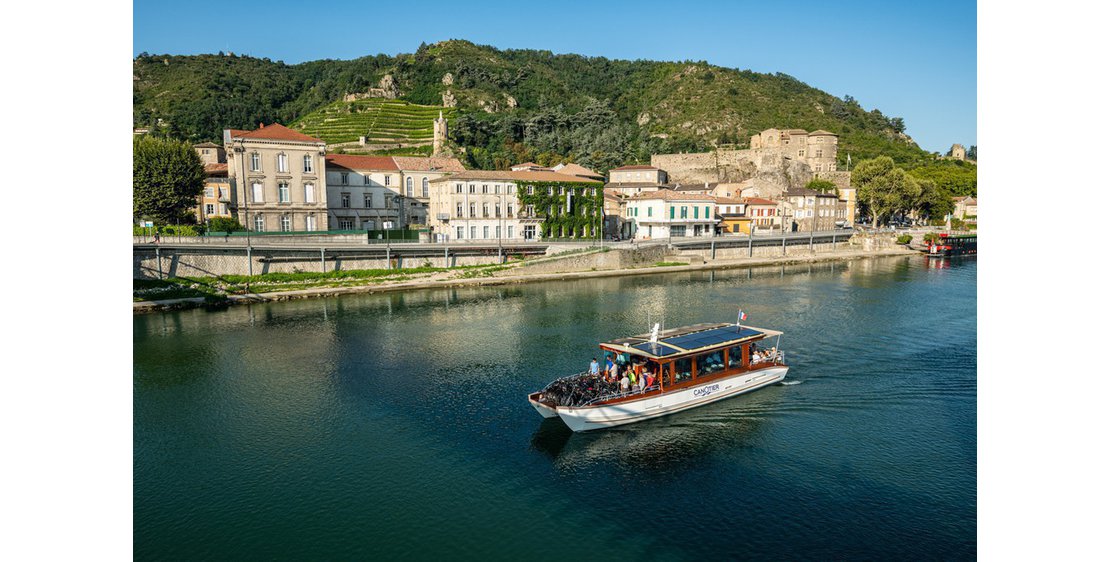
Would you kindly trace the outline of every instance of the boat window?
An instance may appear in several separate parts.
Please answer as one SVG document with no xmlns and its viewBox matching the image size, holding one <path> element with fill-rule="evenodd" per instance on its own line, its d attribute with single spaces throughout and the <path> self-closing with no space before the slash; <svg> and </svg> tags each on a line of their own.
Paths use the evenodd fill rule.
<svg viewBox="0 0 1110 562">
<path fill-rule="evenodd" d="M 739 345 L 729 347 L 728 352 L 729 364 L 730 368 L 740 368 L 743 366 L 742 359 L 742 352 L 743 346 Z"/>
<path fill-rule="evenodd" d="M 660 377 L 664 384 L 663 387 L 668 387 L 673 384 L 670 379 L 671 367 L 669 363 L 662 366 L 660 373 Z"/>
<path fill-rule="evenodd" d="M 697 359 L 697 372 L 699 378 L 712 375 L 720 372 L 724 370 L 724 355 L 722 349 L 699 356 Z"/>
<path fill-rule="evenodd" d="M 674 363 L 675 367 L 674 380 L 676 384 L 687 381 L 692 380 L 692 358 L 686 357 L 687 358 L 677 359 Z"/>
</svg>

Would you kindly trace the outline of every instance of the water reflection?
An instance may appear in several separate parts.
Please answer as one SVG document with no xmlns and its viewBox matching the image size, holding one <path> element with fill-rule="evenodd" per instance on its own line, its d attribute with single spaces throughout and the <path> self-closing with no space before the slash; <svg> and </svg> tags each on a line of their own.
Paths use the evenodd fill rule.
<svg viewBox="0 0 1110 562">
<path fill-rule="evenodd" d="M 774 385 L 756 391 L 690 410 L 632 424 L 591 432 L 575 433 L 557 418 L 543 419 L 530 439 L 532 448 L 548 456 L 558 470 L 574 472 L 589 466 L 605 465 L 620 472 L 663 474 L 681 470 L 702 458 L 751 446 L 760 439 L 760 432 L 768 419 L 776 415 L 784 393 L 780 385 Z"/>
</svg>

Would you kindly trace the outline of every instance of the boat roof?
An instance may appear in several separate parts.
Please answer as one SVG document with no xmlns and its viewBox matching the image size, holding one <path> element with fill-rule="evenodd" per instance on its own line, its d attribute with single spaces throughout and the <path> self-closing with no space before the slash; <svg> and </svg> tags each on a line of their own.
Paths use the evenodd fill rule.
<svg viewBox="0 0 1110 562">
<path fill-rule="evenodd" d="M 761 339 L 765 337 L 781 335 L 781 331 L 724 323 L 704 323 L 665 330 L 659 334 L 657 342 L 651 343 L 650 334 L 644 334 L 611 340 L 600 345 L 605 348 L 617 351 L 654 358 L 679 355 L 728 346 L 737 343 Z"/>
</svg>

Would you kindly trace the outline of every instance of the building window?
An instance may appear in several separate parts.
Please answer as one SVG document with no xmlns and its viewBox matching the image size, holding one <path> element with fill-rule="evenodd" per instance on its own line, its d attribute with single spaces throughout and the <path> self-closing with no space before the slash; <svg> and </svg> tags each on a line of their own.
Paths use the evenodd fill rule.
<svg viewBox="0 0 1110 562">
<path fill-rule="evenodd" d="M 250 156 L 250 170 L 256 172 L 261 171 L 261 159 L 259 153 L 253 152 Z"/>
<path fill-rule="evenodd" d="M 476 217 L 476 204 L 474 203 L 470 203 L 469 206 L 469 216 L 472 218 Z"/>
<path fill-rule="evenodd" d="M 306 231 L 316 231 L 316 217 L 313 215 L 308 215 L 306 218 Z"/>
<path fill-rule="evenodd" d="M 354 222 L 353 218 L 347 217 L 343 217 L 338 219 L 338 224 L 339 230 L 354 230 Z"/>
<path fill-rule="evenodd" d="M 218 188 L 219 199 L 220 197 L 222 199 L 227 197 L 227 195 L 226 188 L 222 186 Z"/>
<path fill-rule="evenodd" d="M 350 193 L 341 193 L 341 208 L 350 208 Z"/>
<path fill-rule="evenodd" d="M 488 218 L 490 216 L 489 211 L 489 204 L 487 203 L 483 203 L 483 211 L 482 215 L 484 218 Z"/>
<path fill-rule="evenodd" d="M 699 211 L 698 207 L 694 206 L 693 208 L 694 214 L 693 218 L 695 219 L 699 218 Z"/>
<path fill-rule="evenodd" d="M 675 237 L 686 237 L 686 226 L 682 225 L 674 225 L 670 227 L 670 236 Z"/>
<path fill-rule="evenodd" d="M 259 182 L 253 182 L 252 185 L 252 202 L 260 203 L 264 201 L 263 196 L 263 185 Z"/>
<path fill-rule="evenodd" d="M 798 151 L 798 157 L 802 158 L 803 157 L 805 156 L 805 150 L 803 149 Z"/>
<path fill-rule="evenodd" d="M 489 192 L 489 185 L 487 184 L 483 184 L 481 193 L 486 194 L 490 193 Z"/>
<path fill-rule="evenodd" d="M 822 158 L 823 151 L 821 149 L 817 149 L 815 154 L 816 158 Z"/>
<path fill-rule="evenodd" d="M 513 218 L 513 214 L 514 210 L 512 203 L 509 203 L 505 206 L 507 207 L 506 214 L 508 218 Z"/>
<path fill-rule="evenodd" d="M 711 219 L 710 209 L 709 205 L 708 207 L 707 205 L 705 208 L 705 218 L 709 219 L 710 217 Z"/>
<path fill-rule="evenodd" d="M 204 195 L 209 198 L 214 197 L 214 188 L 211 186 L 207 186 L 204 191 Z"/>
<path fill-rule="evenodd" d="M 254 227 L 256 232 L 262 232 L 265 230 L 264 219 L 263 215 L 257 213 L 254 218 Z"/>
<path fill-rule="evenodd" d="M 279 202 L 284 203 L 290 202 L 290 195 L 289 184 L 286 182 L 278 182 L 278 188 Z"/>
<path fill-rule="evenodd" d="M 670 207 L 670 219 L 672 219 L 672 221 L 675 217 L 675 207 L 671 206 L 673 207 Z"/>
<path fill-rule="evenodd" d="M 529 185 L 528 188 L 527 193 L 530 195 L 534 194 L 534 186 Z"/>
<path fill-rule="evenodd" d="M 228 215 L 227 207 L 225 203 L 220 203 L 219 206 L 219 214 L 222 215 Z"/>
<path fill-rule="evenodd" d="M 686 206 L 682 206 L 680 210 L 680 218 L 684 219 L 688 218 L 688 209 Z"/>
<path fill-rule="evenodd" d="M 303 173 L 313 173 L 313 166 L 312 159 L 311 155 L 303 155 Z"/>
<path fill-rule="evenodd" d="M 470 194 L 472 194 L 476 193 L 476 185 L 474 184 L 468 184 L 468 190 Z"/>
<path fill-rule="evenodd" d="M 530 204 L 526 206 L 525 212 L 525 216 L 530 217 L 534 217 L 535 215 L 534 205 Z"/>
<path fill-rule="evenodd" d="M 463 216 L 463 204 L 461 203 L 457 203 L 456 210 L 456 217 L 458 218 L 462 218 Z"/>
<path fill-rule="evenodd" d="M 488 239 L 489 237 L 489 226 L 483 226 L 483 239 Z"/>
<path fill-rule="evenodd" d="M 501 188 L 500 184 L 495 184 L 494 187 L 494 193 L 496 194 L 500 194 L 500 188 Z"/>
<path fill-rule="evenodd" d="M 648 207 L 647 210 L 647 216 L 650 217 L 652 216 L 652 207 Z"/>
<path fill-rule="evenodd" d="M 406 194 L 409 198 L 413 196 L 413 178 L 409 176 L 406 180 Z"/>
<path fill-rule="evenodd" d="M 205 204 L 205 215 L 211 215 L 215 214 L 215 205 L 213 204 Z"/>
<path fill-rule="evenodd" d="M 384 185 L 386 186 L 390 186 L 391 184 L 391 178 L 389 175 L 385 175 L 384 178 Z"/>
<path fill-rule="evenodd" d="M 280 173 L 288 173 L 288 159 L 286 154 L 282 153 L 277 155 L 277 171 Z"/>
<path fill-rule="evenodd" d="M 292 230 L 292 221 L 290 216 L 286 214 L 280 217 L 280 230 L 284 232 L 288 232 Z"/>
<path fill-rule="evenodd" d="M 549 195 L 553 195 L 554 193 L 554 188 L 550 186 L 549 186 L 547 190 L 547 194 Z"/>
<path fill-rule="evenodd" d="M 349 179 L 349 173 L 345 172 L 340 173 L 341 178 L 341 182 L 339 182 L 343 185 L 348 185 Z"/>
<path fill-rule="evenodd" d="M 463 184 L 459 183 L 457 183 L 456 186 L 456 193 L 460 193 L 459 194 L 463 193 Z"/>
<path fill-rule="evenodd" d="M 422 181 L 422 197 L 426 198 L 429 197 L 429 180 L 425 177 Z"/>
<path fill-rule="evenodd" d="M 305 202 L 309 203 L 313 203 L 316 201 L 315 194 L 314 183 L 305 183 L 304 186 Z"/>
<path fill-rule="evenodd" d="M 471 226 L 470 229 L 470 238 L 472 239 L 476 239 L 477 237 L 477 227 L 475 226 Z"/>
<path fill-rule="evenodd" d="M 495 237 L 499 239 L 501 238 L 501 226 L 499 225 L 495 227 Z"/>
<path fill-rule="evenodd" d="M 523 233 L 523 237 L 527 240 L 531 240 L 535 238 L 536 231 L 536 227 L 533 225 L 524 226 Z"/>
<path fill-rule="evenodd" d="M 372 181 L 371 179 L 371 175 L 368 173 L 363 176 L 364 181 L 364 185 L 371 185 Z"/>
<path fill-rule="evenodd" d="M 496 204 L 495 204 L 494 208 L 495 212 L 494 214 L 495 218 L 500 218 L 501 216 L 501 206 L 500 202 Z"/>
<path fill-rule="evenodd" d="M 456 238 L 460 240 L 465 238 L 464 237 L 464 227 L 460 226 L 459 225 L 456 229 L 457 233 Z"/>
<path fill-rule="evenodd" d="M 373 193 L 365 193 L 364 196 L 364 207 L 369 208 L 373 207 Z"/>
</svg>

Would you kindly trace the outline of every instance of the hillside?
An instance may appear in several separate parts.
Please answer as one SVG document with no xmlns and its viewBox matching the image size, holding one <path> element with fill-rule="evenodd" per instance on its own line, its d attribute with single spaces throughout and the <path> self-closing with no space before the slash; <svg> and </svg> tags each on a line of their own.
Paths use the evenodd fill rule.
<svg viewBox="0 0 1110 562">
<path fill-rule="evenodd" d="M 449 136 L 473 168 L 501 168 L 527 159 L 544 165 L 569 158 L 602 172 L 622 164 L 647 162 L 652 153 L 705 150 L 722 143 L 746 147 L 751 134 L 770 127 L 831 130 L 841 136 L 841 159 L 851 154 L 854 161 L 885 153 L 907 168 L 929 165 L 933 158 L 904 135 L 902 121 L 862 107 L 850 97 L 839 99 L 785 74 L 764 74 L 720 67 L 701 62 L 626 61 L 534 50 L 505 50 L 456 40 L 421 46 L 414 54 L 372 56 L 348 61 L 327 60 L 291 65 L 264 59 L 230 55 L 175 56 L 142 54 L 134 60 L 134 123 L 187 141 L 218 140 L 223 127 L 252 128 L 259 122 L 283 121 L 332 142 L 350 142 L 365 133 L 390 142 L 427 142 L 436 106 L 451 105 Z M 399 100 L 369 99 L 342 103 L 343 96 L 378 88 L 386 77 Z"/>
<path fill-rule="evenodd" d="M 357 142 L 360 136 L 366 136 L 368 144 L 400 143 L 405 144 L 431 144 L 433 136 L 432 122 L 441 112 L 450 121 L 457 115 L 457 109 L 414 104 L 403 100 L 388 100 L 380 98 L 371 98 L 351 101 L 335 101 L 293 122 L 291 126 L 307 134 L 320 138 L 329 144 Z"/>
</svg>

